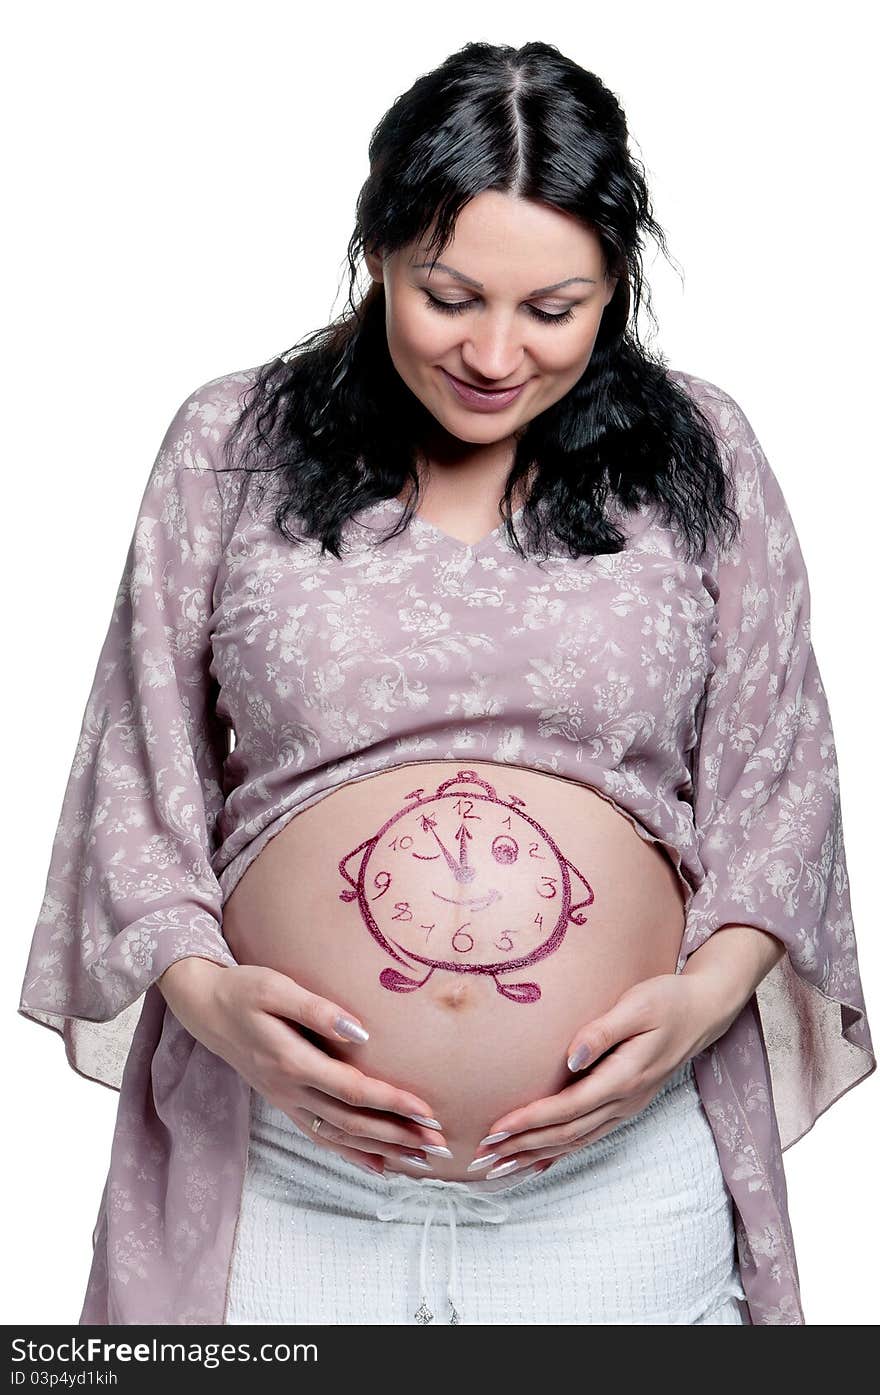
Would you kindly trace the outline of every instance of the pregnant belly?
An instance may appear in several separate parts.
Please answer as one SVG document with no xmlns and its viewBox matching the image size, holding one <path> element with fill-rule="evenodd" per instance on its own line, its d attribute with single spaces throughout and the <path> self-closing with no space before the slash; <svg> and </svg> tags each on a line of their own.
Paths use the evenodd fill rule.
<svg viewBox="0 0 880 1395">
<path fill-rule="evenodd" d="M 411 763 L 341 786 L 295 816 L 267 843 L 224 904 L 224 934 L 238 962 L 271 967 L 329 999 L 365 1023 L 371 1040 L 356 1046 L 305 1033 L 328 1054 L 421 1096 L 441 1123 L 453 1159 L 431 1158 L 434 1176 L 464 1180 L 478 1142 L 501 1113 L 558 1091 L 574 1080 L 565 1063 L 573 1032 L 608 1009 L 627 988 L 646 977 L 674 972 L 684 926 L 684 881 L 664 849 L 593 787 L 511 765 L 441 761 Z"/>
</svg>

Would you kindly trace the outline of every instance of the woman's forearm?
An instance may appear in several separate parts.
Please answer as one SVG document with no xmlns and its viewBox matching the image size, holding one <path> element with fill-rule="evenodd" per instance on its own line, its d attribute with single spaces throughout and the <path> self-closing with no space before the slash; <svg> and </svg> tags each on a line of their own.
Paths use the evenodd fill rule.
<svg viewBox="0 0 880 1395">
<path fill-rule="evenodd" d="M 193 986 L 213 981 L 214 973 L 228 967 L 201 956 L 187 956 L 172 963 L 156 980 L 156 984 L 168 1004 L 174 1013 L 180 993 L 192 991 Z"/>
<path fill-rule="evenodd" d="M 689 956 L 681 974 L 700 978 L 713 1005 L 715 1034 L 712 1039 L 716 1039 L 733 1023 L 760 983 L 786 952 L 784 942 L 772 934 L 756 927 L 744 925 L 726 925 L 713 932 L 705 942 Z"/>
</svg>

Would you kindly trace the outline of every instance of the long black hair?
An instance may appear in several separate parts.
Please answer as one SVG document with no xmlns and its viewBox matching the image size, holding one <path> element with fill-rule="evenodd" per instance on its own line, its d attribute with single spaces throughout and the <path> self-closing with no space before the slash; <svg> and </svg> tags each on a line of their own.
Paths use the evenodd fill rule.
<svg viewBox="0 0 880 1395">
<path fill-rule="evenodd" d="M 630 153 L 625 115 L 610 89 L 551 45 L 534 41 L 519 48 L 478 42 L 466 44 L 394 101 L 373 132 L 369 147 L 370 172 L 358 195 L 355 228 L 348 245 L 349 291 L 344 314 L 259 368 L 224 447 L 229 462 L 247 435 L 239 469 L 276 473 L 280 486 L 274 524 L 289 541 L 304 541 L 289 524 L 295 514 L 305 534 L 339 559 L 342 526 L 370 503 L 399 496 L 409 482 L 407 505 L 387 539 L 406 527 L 419 502 L 418 455 L 431 415 L 399 375 L 390 357 L 385 326 L 385 290 L 377 281 L 363 295 L 357 288 L 359 259 L 364 250 L 390 254 L 434 230 L 426 249 L 437 258 L 450 240 L 459 211 L 482 190 L 497 190 L 554 207 L 577 217 L 600 241 L 609 275 L 619 275 L 615 293 L 604 310 L 591 358 L 579 382 L 520 431 L 500 508 L 508 540 L 525 557 L 510 515 L 517 484 L 532 476 L 522 516 L 530 548 L 546 553 L 551 535 L 574 556 L 619 552 L 627 540 L 604 512 L 610 494 L 627 510 L 644 501 L 660 503 L 668 524 L 678 523 L 691 558 L 704 552 L 708 535 L 738 526 L 712 425 L 689 393 L 671 377 L 661 354 L 653 355 L 639 342 L 636 320 L 643 300 L 656 327 L 640 262 L 645 233 L 652 235 L 668 259 L 665 235 L 653 216 L 642 164 Z"/>
</svg>

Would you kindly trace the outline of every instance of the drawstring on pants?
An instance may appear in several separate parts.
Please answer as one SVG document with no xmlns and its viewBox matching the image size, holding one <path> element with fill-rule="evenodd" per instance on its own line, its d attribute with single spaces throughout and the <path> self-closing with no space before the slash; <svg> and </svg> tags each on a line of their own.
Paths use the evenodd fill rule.
<svg viewBox="0 0 880 1395">
<path fill-rule="evenodd" d="M 424 1211 L 425 1215 L 420 1256 L 419 1287 L 420 1304 L 414 1315 L 416 1321 L 425 1324 L 434 1320 L 434 1315 L 428 1307 L 426 1265 L 428 1237 L 431 1221 L 445 1201 L 450 1238 L 450 1257 L 447 1287 L 447 1296 L 451 1311 L 450 1324 L 460 1324 L 462 1320 L 458 1283 L 456 1225 L 457 1214 L 496 1223 L 504 1222 L 509 1213 L 509 1205 L 494 1196 L 475 1192 L 465 1183 L 445 1182 L 438 1179 L 412 1179 L 405 1177 L 402 1183 L 396 1186 L 395 1194 L 376 1208 L 376 1218 L 384 1220 L 417 1217 Z M 445 1194 L 437 1198 L 438 1187 Z"/>
</svg>

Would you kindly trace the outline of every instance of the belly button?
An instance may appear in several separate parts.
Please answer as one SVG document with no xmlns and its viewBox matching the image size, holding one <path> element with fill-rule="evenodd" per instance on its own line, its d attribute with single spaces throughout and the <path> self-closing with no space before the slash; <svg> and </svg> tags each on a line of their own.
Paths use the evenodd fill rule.
<svg viewBox="0 0 880 1395">
<path fill-rule="evenodd" d="M 469 986 L 461 981 L 440 990 L 437 995 L 437 1000 L 440 1005 L 448 1007 L 454 1010 L 458 1010 L 468 1005 L 471 997 Z"/>
</svg>

